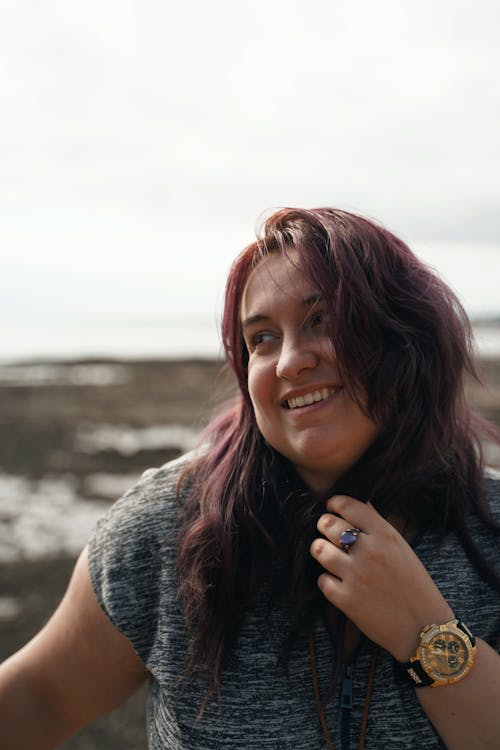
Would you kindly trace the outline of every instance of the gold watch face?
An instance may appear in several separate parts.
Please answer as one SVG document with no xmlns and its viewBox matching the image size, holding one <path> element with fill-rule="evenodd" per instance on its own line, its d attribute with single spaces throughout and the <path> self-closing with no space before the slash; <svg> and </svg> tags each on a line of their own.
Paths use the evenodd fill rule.
<svg viewBox="0 0 500 750">
<path fill-rule="evenodd" d="M 460 629 L 449 624 L 431 626 L 428 631 L 423 634 L 420 646 L 420 661 L 426 673 L 438 684 L 450 684 L 462 679 L 472 666 L 475 650 L 469 640 Z"/>
</svg>

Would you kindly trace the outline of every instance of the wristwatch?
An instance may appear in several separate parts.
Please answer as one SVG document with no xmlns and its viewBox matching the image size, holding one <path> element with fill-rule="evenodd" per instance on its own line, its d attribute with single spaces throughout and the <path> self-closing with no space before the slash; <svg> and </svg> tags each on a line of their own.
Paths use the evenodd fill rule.
<svg viewBox="0 0 500 750">
<path fill-rule="evenodd" d="M 415 655 L 407 662 L 402 665 L 411 683 L 416 687 L 424 687 L 428 686 L 437 687 L 455 683 L 464 678 L 472 668 L 476 653 L 475 638 L 467 627 L 456 618 L 444 624 L 434 624 L 426 626 L 420 634 L 419 644 Z"/>
</svg>

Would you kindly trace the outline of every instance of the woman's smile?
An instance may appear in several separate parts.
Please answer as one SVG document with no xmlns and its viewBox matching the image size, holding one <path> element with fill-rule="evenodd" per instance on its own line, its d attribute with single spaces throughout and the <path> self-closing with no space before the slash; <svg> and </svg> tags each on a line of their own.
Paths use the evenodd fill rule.
<svg viewBox="0 0 500 750">
<path fill-rule="evenodd" d="M 364 412 L 341 382 L 328 329 L 328 312 L 324 301 L 305 278 L 296 261 L 296 254 L 292 251 L 288 258 L 275 252 L 262 260 L 249 276 L 243 295 L 241 309 L 242 329 L 249 356 L 248 369 L 248 387 L 258 427 L 269 444 L 294 463 L 300 475 L 313 490 L 320 492 L 325 490 L 359 458 L 377 436 L 379 428 Z"/>
<path fill-rule="evenodd" d="M 287 396 L 283 402 L 283 406 L 291 410 L 302 410 L 306 407 L 311 406 L 329 401 L 340 392 L 341 388 L 339 387 L 322 387 L 307 391 L 303 394 L 294 396 Z"/>
</svg>

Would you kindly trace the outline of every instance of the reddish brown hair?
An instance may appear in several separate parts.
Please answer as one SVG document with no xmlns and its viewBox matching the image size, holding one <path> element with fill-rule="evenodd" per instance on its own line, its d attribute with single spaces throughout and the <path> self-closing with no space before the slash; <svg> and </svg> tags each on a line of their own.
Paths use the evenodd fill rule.
<svg viewBox="0 0 500 750">
<path fill-rule="evenodd" d="M 317 569 L 307 553 L 325 498 L 315 498 L 301 483 L 292 465 L 265 442 L 256 425 L 247 387 L 247 353 L 240 326 L 240 302 L 249 273 L 267 253 L 288 253 L 292 246 L 297 252 L 297 264 L 330 308 L 331 339 L 341 377 L 356 399 L 363 393 L 366 412 L 385 426 L 376 442 L 330 491 L 343 492 L 373 503 L 382 514 L 397 513 L 419 529 L 431 526 L 445 532 L 453 529 L 485 578 L 500 590 L 500 581 L 481 555 L 467 531 L 466 514 L 474 511 L 490 528 L 496 528 L 486 508 L 480 438 L 486 434 L 498 440 L 496 429 L 473 413 L 465 400 L 464 379 L 467 373 L 476 378 L 471 327 L 466 314 L 455 294 L 434 271 L 425 266 L 398 237 L 371 220 L 345 211 L 326 208 L 313 210 L 283 209 L 269 216 L 258 240 L 247 247 L 234 262 L 227 281 L 222 331 L 227 360 L 236 375 L 240 393 L 231 406 L 211 423 L 204 437 L 210 447 L 189 471 L 189 488 L 178 556 L 179 587 L 187 623 L 193 632 L 191 664 L 207 666 L 210 686 L 216 689 L 227 657 L 237 637 L 245 611 L 257 591 L 274 579 L 270 589 L 270 607 L 283 586 L 293 603 L 293 633 L 318 612 L 321 600 L 316 587 Z"/>
</svg>

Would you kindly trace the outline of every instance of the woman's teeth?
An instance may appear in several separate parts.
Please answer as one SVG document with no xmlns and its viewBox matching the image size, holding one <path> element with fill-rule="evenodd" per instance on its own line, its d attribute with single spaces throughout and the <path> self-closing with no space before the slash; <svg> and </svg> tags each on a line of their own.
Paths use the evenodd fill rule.
<svg viewBox="0 0 500 750">
<path fill-rule="evenodd" d="M 290 409 L 294 409 L 300 407 L 324 400 L 328 399 L 333 394 L 335 390 L 334 388 L 322 388 L 298 397 L 287 400 L 287 404 Z"/>
</svg>

